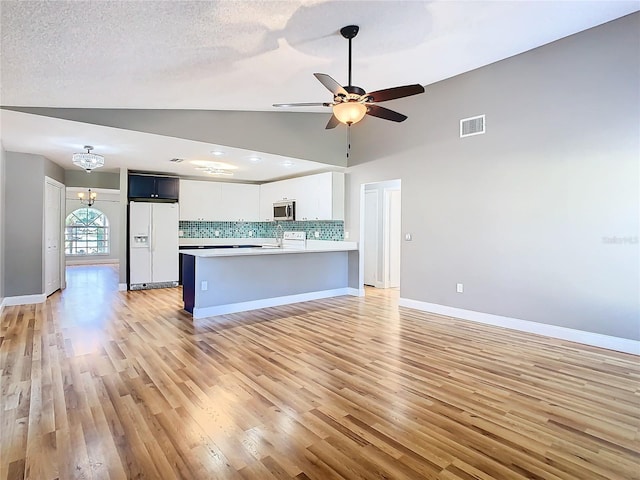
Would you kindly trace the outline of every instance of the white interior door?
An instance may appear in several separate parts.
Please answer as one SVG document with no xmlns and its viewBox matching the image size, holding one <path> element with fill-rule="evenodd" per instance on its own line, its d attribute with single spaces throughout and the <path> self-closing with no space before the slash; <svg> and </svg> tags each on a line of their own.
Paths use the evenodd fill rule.
<svg viewBox="0 0 640 480">
<path fill-rule="evenodd" d="M 400 190 L 389 190 L 388 195 L 388 268 L 387 286 L 391 288 L 396 288 L 400 286 L 401 241 L 401 194 Z"/>
<path fill-rule="evenodd" d="M 61 288 L 61 260 L 62 250 L 61 246 L 62 230 L 62 222 L 61 218 L 63 191 L 63 186 L 52 180 L 46 178 L 45 183 L 44 228 L 44 292 L 47 297 Z"/>
<path fill-rule="evenodd" d="M 364 256 L 364 285 L 378 286 L 378 281 L 379 235 L 378 190 L 372 190 L 370 191 L 365 191 L 364 210 L 364 236 L 363 240 Z"/>
</svg>

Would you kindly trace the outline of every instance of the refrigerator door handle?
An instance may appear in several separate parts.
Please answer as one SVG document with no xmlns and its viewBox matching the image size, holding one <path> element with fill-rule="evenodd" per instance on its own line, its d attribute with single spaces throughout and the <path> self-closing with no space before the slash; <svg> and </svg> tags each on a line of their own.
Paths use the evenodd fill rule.
<svg viewBox="0 0 640 480">
<path fill-rule="evenodd" d="M 155 250 L 155 238 L 156 230 L 153 222 L 152 220 L 150 224 L 151 234 L 151 238 L 150 251 L 153 253 Z"/>
</svg>

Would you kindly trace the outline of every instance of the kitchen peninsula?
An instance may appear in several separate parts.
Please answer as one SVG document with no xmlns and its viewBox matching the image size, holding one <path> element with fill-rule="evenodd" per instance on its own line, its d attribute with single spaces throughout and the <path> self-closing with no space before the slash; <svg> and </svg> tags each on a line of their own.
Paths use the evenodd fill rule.
<svg viewBox="0 0 640 480">
<path fill-rule="evenodd" d="M 184 308 L 197 318 L 219 315 L 342 295 L 362 295 L 358 285 L 358 252 L 356 242 L 311 240 L 298 247 L 268 245 L 261 247 L 181 250 L 183 257 L 182 268 Z"/>
</svg>

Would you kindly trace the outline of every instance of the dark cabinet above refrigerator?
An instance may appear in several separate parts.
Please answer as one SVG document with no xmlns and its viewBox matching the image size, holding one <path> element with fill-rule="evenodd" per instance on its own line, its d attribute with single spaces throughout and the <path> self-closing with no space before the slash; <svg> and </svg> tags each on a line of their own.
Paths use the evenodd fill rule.
<svg viewBox="0 0 640 480">
<path fill-rule="evenodd" d="M 128 181 L 128 196 L 129 200 L 150 201 L 156 201 L 177 202 L 179 195 L 179 178 L 175 177 L 139 174 L 129 174 Z"/>
</svg>

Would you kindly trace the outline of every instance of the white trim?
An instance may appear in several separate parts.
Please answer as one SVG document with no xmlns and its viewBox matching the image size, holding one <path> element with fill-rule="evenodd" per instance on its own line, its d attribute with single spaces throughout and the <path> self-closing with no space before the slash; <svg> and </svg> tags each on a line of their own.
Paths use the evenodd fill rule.
<svg viewBox="0 0 640 480">
<path fill-rule="evenodd" d="M 225 314 L 242 312 L 252 310 L 271 307 L 291 304 L 320 299 L 346 295 L 358 295 L 358 289 L 345 287 L 342 288 L 291 295 L 230 304 L 220 305 L 200 308 L 194 307 L 193 318 L 196 319 Z"/>
<path fill-rule="evenodd" d="M 128 290 L 128 286 L 127 283 L 119 283 L 118 286 L 118 291 L 126 291 Z"/>
<path fill-rule="evenodd" d="M 363 288 L 355 288 L 349 287 L 348 289 L 347 287 L 348 293 L 346 294 L 353 296 L 364 297 L 365 295 L 365 289 Z"/>
<path fill-rule="evenodd" d="M 400 298 L 398 304 L 400 306 L 437 314 L 459 318 L 485 324 L 516 330 L 589 345 L 636 355 L 640 355 L 640 341 L 616 337 L 558 326 L 523 320 L 497 315 L 468 310 L 404 298 Z"/>
<path fill-rule="evenodd" d="M 36 304 L 45 302 L 47 297 L 43 294 L 35 294 L 31 295 L 26 295 L 18 296 L 6 297 L 3 302 L 3 306 L 23 305 L 32 304 Z"/>
<path fill-rule="evenodd" d="M 66 264 L 68 266 L 81 265 L 104 264 L 108 264 L 119 265 L 119 259 L 111 258 L 98 258 L 94 257 L 88 258 L 79 258 L 67 257 Z"/>
<path fill-rule="evenodd" d="M 3 308 L 5 304 L 5 299 L 2 297 L 0 297 L 0 313 L 1 313 Z"/>
</svg>

